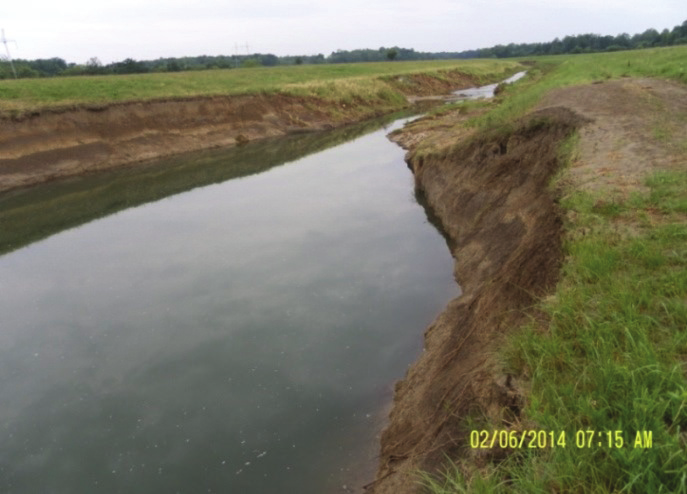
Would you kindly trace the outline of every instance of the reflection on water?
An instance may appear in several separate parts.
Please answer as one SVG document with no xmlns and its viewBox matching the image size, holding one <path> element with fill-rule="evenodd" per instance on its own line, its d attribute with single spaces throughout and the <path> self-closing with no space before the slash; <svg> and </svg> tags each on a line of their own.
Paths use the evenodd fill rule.
<svg viewBox="0 0 687 494">
<path fill-rule="evenodd" d="M 501 82 L 479 87 L 464 89 L 454 92 L 455 98 L 450 99 L 452 101 L 475 100 L 492 98 L 494 96 L 494 92 L 499 84 L 509 84 L 517 81 L 526 75 L 526 71 L 522 71 L 517 73 Z"/>
<path fill-rule="evenodd" d="M 119 211 L 198 187 L 255 174 L 342 143 L 380 128 L 399 118 L 399 113 L 326 132 L 317 132 L 257 141 L 244 146 L 214 151 L 208 151 L 108 172 L 103 172 L 84 178 L 68 179 L 6 194 L 0 196 L 0 254 L 11 251 L 55 233 Z"/>
<path fill-rule="evenodd" d="M 245 159 L 245 171 L 240 157 L 258 150 L 247 148 L 191 159 L 122 176 L 121 181 L 97 178 L 85 189 L 75 180 L 45 194 L 43 207 L 20 194 L 7 199 L 38 223 L 42 214 L 64 215 L 65 232 L 27 233 L 13 242 L 24 243 L 48 233 L 53 236 L 0 256 L 0 491 L 18 493 L 131 492 L 316 493 L 340 491 L 360 464 L 374 467 L 380 411 L 390 396 L 390 388 L 420 351 L 422 330 L 458 291 L 452 278 L 452 260 L 442 237 L 430 224 L 413 195 L 413 180 L 402 159 L 403 151 L 385 139 L 386 130 L 378 130 L 336 147 L 331 140 L 309 156 L 298 140 L 292 155 L 282 149 Z"/>
</svg>

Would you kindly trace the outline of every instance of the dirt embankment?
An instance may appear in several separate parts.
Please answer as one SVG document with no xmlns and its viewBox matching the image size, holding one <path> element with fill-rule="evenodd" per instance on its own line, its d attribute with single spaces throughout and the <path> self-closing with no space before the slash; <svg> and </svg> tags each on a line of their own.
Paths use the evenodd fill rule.
<svg viewBox="0 0 687 494">
<path fill-rule="evenodd" d="M 683 85 L 651 79 L 626 79 L 556 90 L 548 94 L 533 112 L 510 129 L 478 135 L 456 125 L 457 113 L 435 121 L 418 122 L 392 139 L 412 149 L 430 141 L 443 150 L 462 140 L 454 150 L 423 155 L 413 150 L 406 156 L 417 183 L 452 242 L 456 278 L 462 287 L 462 296 L 452 301 L 425 333 L 425 351 L 397 386 L 389 425 L 382 435 L 380 463 L 376 479 L 366 491 L 377 494 L 420 493 L 417 474 L 420 469 L 435 474 L 445 466 L 446 458 L 463 459 L 478 468 L 506 453 L 497 449 L 479 453 L 468 448 L 469 430 L 466 417 L 478 417 L 506 429 L 517 421 L 524 398 L 515 378 L 503 374 L 493 355 L 503 334 L 518 328 L 526 319 L 543 317 L 532 308 L 540 298 L 551 292 L 558 278 L 562 257 L 561 243 L 563 219 L 548 184 L 558 167 L 558 151 L 561 140 L 579 127 L 577 155 L 561 180 L 568 188 L 593 191 L 599 189 L 624 197 L 642 188 L 642 181 L 652 169 L 684 168 L 687 137 L 687 88 Z"/>
<path fill-rule="evenodd" d="M 519 394 L 508 376 L 502 375 L 488 352 L 495 340 L 524 321 L 536 300 L 554 287 L 560 267 L 562 222 L 547 184 L 558 168 L 558 144 L 583 122 L 579 116 L 565 108 L 551 108 L 533 114 L 518 122 L 514 129 L 470 137 L 456 149 L 441 155 L 420 157 L 410 152 L 408 158 L 416 183 L 452 241 L 456 277 L 463 291 L 463 295 L 452 301 L 425 333 L 425 352 L 397 385 L 389 425 L 382 435 L 380 464 L 377 479 L 366 491 L 378 494 L 419 492 L 417 470 L 435 471 L 445 463 L 446 455 L 455 458 L 472 454 L 467 447 L 469 434 L 464 418 L 470 413 L 478 412 L 497 420 L 507 420 L 517 414 L 521 406 Z"/>
<path fill-rule="evenodd" d="M 398 103 L 379 95 L 346 103 L 314 96 L 297 96 L 285 94 L 257 94 L 253 95 L 202 97 L 178 100 L 161 100 L 100 105 L 86 105 L 74 108 L 48 109 L 18 118 L 0 117 L 0 192 L 51 180 L 120 166 L 190 151 L 229 146 L 260 138 L 337 127 L 401 109 Z M 401 94 L 435 94 L 475 85 L 476 79 L 456 71 L 448 71 L 434 74 L 411 74 L 386 80 L 389 88 Z"/>
</svg>

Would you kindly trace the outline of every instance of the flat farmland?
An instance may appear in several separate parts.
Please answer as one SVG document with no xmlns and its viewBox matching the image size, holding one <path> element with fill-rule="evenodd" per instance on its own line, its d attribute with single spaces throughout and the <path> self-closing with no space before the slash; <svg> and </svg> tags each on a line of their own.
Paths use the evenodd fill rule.
<svg viewBox="0 0 687 494">
<path fill-rule="evenodd" d="M 479 80 L 495 73 L 514 72 L 519 65 L 516 61 L 492 60 L 442 60 L 436 61 L 362 63 L 249 68 L 127 75 L 83 76 L 11 80 L 0 81 L 0 112 L 25 111 L 49 107 L 151 100 L 156 99 L 179 99 L 203 96 L 249 94 L 264 92 L 290 92 L 303 94 L 319 88 L 320 96 L 326 96 L 327 91 L 321 91 L 322 87 L 334 88 L 333 83 L 345 81 L 358 86 L 374 85 L 379 79 L 408 74 L 458 71 Z"/>
</svg>

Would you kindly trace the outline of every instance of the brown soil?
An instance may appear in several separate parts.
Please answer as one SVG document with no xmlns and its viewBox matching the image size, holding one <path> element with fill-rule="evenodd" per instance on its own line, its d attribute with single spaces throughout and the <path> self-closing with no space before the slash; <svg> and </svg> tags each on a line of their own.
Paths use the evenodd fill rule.
<svg viewBox="0 0 687 494">
<path fill-rule="evenodd" d="M 367 486 L 365 491 L 377 494 L 401 494 L 421 492 L 417 476 L 419 470 L 435 474 L 445 468 L 447 458 L 464 460 L 478 468 L 506 453 L 493 450 L 485 454 L 469 449 L 467 417 L 486 419 L 506 430 L 516 424 L 525 397 L 514 376 L 505 375 L 494 356 L 502 337 L 533 317 L 546 325 L 544 318 L 533 308 L 539 299 L 551 293 L 557 281 L 562 260 L 563 221 L 549 182 L 559 166 L 558 153 L 560 141 L 580 128 L 579 155 L 564 179 L 573 187 L 613 187 L 619 195 L 641 188 L 641 179 L 652 167 L 685 166 L 685 126 L 687 87 L 660 81 L 630 79 L 563 89 L 550 94 L 536 110 L 508 130 L 476 135 L 456 130 L 456 115 L 447 115 L 445 125 L 427 118 L 394 138 L 414 149 L 406 156 L 417 184 L 451 241 L 456 277 L 464 293 L 452 302 L 425 332 L 425 351 L 396 387 L 389 425 L 382 434 L 380 461 L 376 480 Z M 454 143 L 442 151 L 417 153 L 416 133 L 441 143 L 454 134 Z M 664 132 L 651 131 L 660 125 Z"/>
<path fill-rule="evenodd" d="M 281 95 L 251 95 L 232 97 L 218 97 L 116 104 L 103 107 L 85 107 L 60 111 L 47 111 L 18 120 L 0 119 L 0 191 L 47 181 L 52 179 L 101 170 L 188 151 L 239 144 L 243 141 L 283 134 L 304 129 L 314 130 L 332 125 L 332 117 L 317 108 L 324 106 L 317 100 Z"/>
<path fill-rule="evenodd" d="M 384 78 L 390 85 L 408 97 L 410 101 L 415 101 L 419 99 L 442 99 L 449 93 L 460 88 L 466 88 L 473 87 L 479 84 L 479 80 L 473 76 L 467 75 L 455 70 L 443 72 L 441 77 L 422 73 L 412 74 L 408 74 Z"/>
<path fill-rule="evenodd" d="M 0 192 L 60 178 L 122 166 L 190 151 L 241 144 L 256 139 L 306 131 L 312 131 L 341 126 L 400 109 L 383 99 L 346 105 L 315 97 L 304 97 L 280 94 L 237 95 L 121 103 L 105 105 L 84 105 L 80 107 L 42 110 L 15 119 L 0 116 Z M 427 95 L 472 86 L 476 80 L 458 72 L 450 71 L 430 75 L 415 74 L 386 82 L 404 94 Z"/>
<path fill-rule="evenodd" d="M 524 321 L 527 309 L 555 285 L 561 260 L 560 247 L 562 224 L 546 185 L 557 169 L 557 146 L 582 120 L 573 113 L 561 108 L 537 113 L 520 122 L 514 132 L 471 138 L 455 151 L 441 157 L 409 158 L 416 182 L 452 242 L 453 254 L 456 259 L 455 274 L 464 295 L 452 301 L 425 333 L 425 351 L 397 386 L 389 425 L 382 435 L 381 458 L 377 481 L 368 490 L 375 493 L 403 493 L 419 491 L 413 476 L 418 468 L 433 471 L 444 463 L 445 455 L 454 457 L 466 454 L 465 446 L 469 433 L 462 418 L 477 411 L 497 420 L 512 420 L 520 408 L 519 394 L 507 376 L 501 375 L 488 350 L 494 341 Z"/>
<path fill-rule="evenodd" d="M 667 81 L 651 79 L 628 79 L 571 87 L 551 92 L 537 107 L 542 108 L 550 106 L 565 106 L 593 121 L 580 130 L 581 143 L 579 154 L 569 173 L 569 178 L 576 186 L 592 190 L 609 190 L 618 195 L 625 197 L 632 191 L 644 189 L 642 182 L 647 173 L 654 169 L 684 167 L 687 144 L 687 102 L 685 86 Z"/>
</svg>

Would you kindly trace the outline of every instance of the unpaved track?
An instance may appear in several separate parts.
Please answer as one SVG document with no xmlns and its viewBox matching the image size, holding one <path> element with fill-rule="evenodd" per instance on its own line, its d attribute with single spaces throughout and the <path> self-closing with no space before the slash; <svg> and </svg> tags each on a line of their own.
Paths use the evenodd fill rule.
<svg viewBox="0 0 687 494">
<path fill-rule="evenodd" d="M 575 86 L 551 92 L 537 107 L 564 106 L 592 121 L 580 130 L 579 155 L 572 165 L 568 178 L 578 187 L 593 190 L 609 190 L 623 197 L 632 191 L 644 189 L 643 180 L 647 173 L 657 169 L 685 168 L 685 157 L 687 153 L 687 87 L 673 82 L 651 79 L 633 79 L 629 78 L 584 86 Z"/>
</svg>

